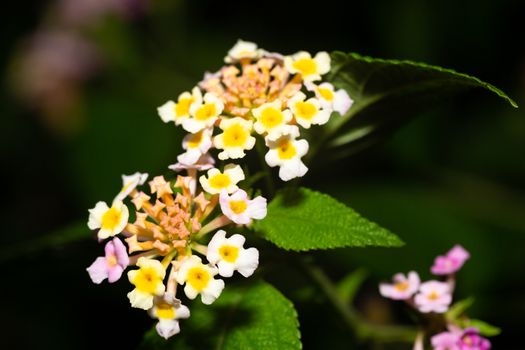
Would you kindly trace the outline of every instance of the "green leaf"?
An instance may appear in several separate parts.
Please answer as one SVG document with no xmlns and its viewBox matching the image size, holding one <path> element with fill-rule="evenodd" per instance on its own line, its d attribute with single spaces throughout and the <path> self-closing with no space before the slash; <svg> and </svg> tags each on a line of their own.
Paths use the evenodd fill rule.
<svg viewBox="0 0 525 350">
<path fill-rule="evenodd" d="M 338 283 L 337 288 L 339 294 L 342 299 L 348 302 L 352 303 L 355 296 L 359 288 L 368 276 L 368 272 L 363 268 L 359 268 L 354 271 L 346 276 Z"/>
<path fill-rule="evenodd" d="M 473 297 L 469 297 L 469 298 L 461 300 L 453 304 L 450 309 L 446 312 L 445 316 L 448 321 L 453 322 L 459 318 L 468 308 L 472 306 L 474 302 L 474 298 Z"/>
<path fill-rule="evenodd" d="M 348 152 L 348 145 L 365 144 L 372 142 L 384 133 L 391 132 L 395 127 L 414 115 L 429 108 L 433 104 L 449 97 L 473 88 L 481 88 L 493 93 L 505 100 L 512 106 L 517 108 L 517 104 L 501 90 L 477 78 L 448 69 L 409 61 L 377 59 L 363 56 L 353 53 L 336 52 L 331 53 L 332 65 L 331 71 L 326 78 L 337 87 L 345 89 L 353 100 L 354 104 L 347 114 L 339 118 L 332 118 L 328 126 L 328 137 L 323 141 L 330 141 L 330 146 L 335 148 L 345 146 Z"/>
<path fill-rule="evenodd" d="M 339 202 L 330 196 L 304 188 L 290 188 L 278 193 L 268 206 L 267 216 L 254 224 L 254 229 L 266 239 L 283 249 L 298 251 L 305 251 L 315 249 L 325 249 L 345 247 L 358 247 L 373 246 L 396 247 L 403 245 L 402 241 L 394 234 L 361 216 L 352 209 Z"/>
<path fill-rule="evenodd" d="M 301 349 L 299 326 L 297 315 L 292 303 L 271 285 L 262 281 L 240 287 L 227 286 L 221 296 L 210 306 L 194 301 L 189 306 L 191 313 L 189 320 L 180 320 L 181 333 L 166 341 L 157 335 L 155 329 L 150 330 L 145 336 L 141 348 L 146 349 L 213 349 L 222 350 L 245 349 L 287 349 L 292 350 Z"/>
<path fill-rule="evenodd" d="M 43 235 L 40 237 L 30 240 L 26 240 L 3 247 L 0 250 L 0 262 L 31 254 L 43 250 L 58 247 L 65 244 L 90 238 L 94 236 L 91 230 L 87 227 L 86 223 L 78 223 L 48 234 Z"/>
<path fill-rule="evenodd" d="M 464 327 L 474 327 L 478 329 L 481 335 L 490 337 L 499 335 L 501 333 L 501 329 L 498 327 L 489 324 L 483 321 L 475 319 L 471 319 L 466 322 L 465 323 Z"/>
</svg>

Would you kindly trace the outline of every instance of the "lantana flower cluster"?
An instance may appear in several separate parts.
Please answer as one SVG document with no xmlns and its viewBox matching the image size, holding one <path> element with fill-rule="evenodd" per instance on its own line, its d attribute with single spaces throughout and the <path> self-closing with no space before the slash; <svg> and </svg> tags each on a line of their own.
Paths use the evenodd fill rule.
<svg viewBox="0 0 525 350">
<path fill-rule="evenodd" d="M 190 317 L 190 311 L 177 297 L 177 290 L 179 285 L 188 299 L 195 299 L 199 294 L 203 304 L 211 304 L 219 297 L 225 286 L 224 277 L 232 277 L 235 271 L 245 277 L 252 276 L 258 265 L 260 252 L 255 248 L 244 248 L 245 237 L 239 234 L 228 235 L 224 228 L 235 225 L 249 225 L 252 221 L 264 218 L 266 214 L 266 199 L 260 196 L 251 199 L 238 185 L 245 177 L 239 165 L 226 165 L 222 171 L 213 167 L 213 159 L 209 158 L 206 162 L 186 168 L 188 176 L 178 175 L 172 182 L 158 175 L 147 183 L 149 191 L 139 188 L 146 183 L 148 175 L 139 173 L 123 177 L 123 186 L 110 205 L 100 201 L 89 212 L 88 228 L 98 231 L 97 235 L 100 242 L 105 243 L 104 256 L 98 257 L 87 269 L 92 281 L 98 285 L 107 279 L 110 283 L 117 282 L 128 267 L 137 267 L 127 272 L 127 277 L 133 288 L 127 295 L 132 307 L 147 310 L 152 317 L 158 320 L 156 330 L 160 336 L 167 338 L 179 332 L 179 320 Z M 197 172 L 207 170 L 207 174 L 197 179 Z M 179 163 L 170 167 L 177 170 L 185 169 Z"/>
<path fill-rule="evenodd" d="M 116 282 L 130 265 L 137 268 L 127 271 L 128 280 L 134 287 L 128 294 L 131 307 L 147 310 L 152 317 L 158 319 L 157 333 L 166 339 L 179 332 L 179 320 L 190 317 L 190 309 L 182 304 L 176 293 L 179 285 L 188 299 L 201 298 L 202 303 L 211 304 L 219 297 L 225 286 L 223 278 L 234 276 L 235 271 L 245 277 L 252 276 L 258 265 L 260 252 L 255 248 L 244 248 L 245 238 L 239 234 L 228 235 L 226 226 L 246 226 L 266 216 L 266 199 L 261 196 L 253 198 L 238 185 L 246 178 L 240 165 L 232 162 L 240 159 L 259 142 L 263 143 L 264 159 L 270 167 L 279 167 L 279 176 L 284 181 L 303 176 L 308 170 L 302 160 L 309 147 L 308 141 L 301 138 L 301 130 L 327 123 L 333 112 L 345 114 L 353 102 L 344 90 L 336 90 L 330 83 L 322 81 L 322 76 L 330 71 L 330 57 L 325 51 L 313 55 L 302 51 L 290 56 L 267 52 L 258 48 L 256 44 L 239 40 L 225 58 L 226 65 L 215 73 L 207 73 L 196 87 L 179 95 L 176 101 L 168 101 L 158 108 L 158 113 L 164 122 L 182 126 L 188 133 L 182 141 L 183 152 L 177 156 L 177 162 L 167 168 L 179 172 L 185 172 L 185 176 L 178 175 L 172 181 L 158 175 L 148 182 L 149 191 L 140 188 L 146 185 L 148 174 L 137 173 L 123 177 L 123 187 L 110 204 L 99 202 L 89 211 L 88 227 L 97 231 L 99 241 L 105 243 L 105 255 L 97 258 L 87 269 L 93 283 Z M 220 150 L 217 156 L 226 165 L 217 167 L 212 149 Z"/>
<path fill-rule="evenodd" d="M 218 156 L 219 160 L 240 159 L 255 147 L 256 142 L 264 142 L 266 148 L 265 161 L 271 167 L 279 167 L 279 176 L 284 182 L 303 175 L 309 170 L 301 160 L 308 152 L 309 144 L 306 139 L 301 139 L 301 129 L 308 129 L 313 125 L 322 125 L 328 122 L 333 112 L 337 112 L 341 115 L 345 114 L 354 102 L 343 89 L 336 90 L 332 84 L 322 81 L 322 76 L 330 71 L 330 56 L 325 52 L 320 52 L 312 56 L 309 52 L 301 51 L 289 57 L 259 49 L 255 43 L 239 40 L 225 58 L 226 65 L 214 73 L 207 73 L 202 81 L 190 91 L 181 93 L 175 101 L 168 101 L 158 108 L 158 113 L 164 122 L 182 126 L 189 133 L 183 140 L 184 153 L 178 156 L 178 163 L 188 166 L 198 163 L 213 148 L 219 150 Z"/>
<path fill-rule="evenodd" d="M 456 245 L 444 255 L 437 256 L 430 270 L 432 274 L 443 278 L 421 282 L 418 272 L 411 271 L 406 275 L 399 273 L 393 276 L 393 283 L 380 283 L 379 288 L 380 294 L 384 297 L 394 300 L 403 300 L 411 307 L 423 314 L 443 314 L 448 311 L 452 303 L 456 280 L 455 275 L 470 257 L 470 253 L 461 246 Z M 432 336 L 431 341 L 434 350 L 490 350 L 491 344 L 489 340 L 480 336 L 478 329 L 473 327 L 462 328 L 447 319 L 446 330 Z"/>
</svg>

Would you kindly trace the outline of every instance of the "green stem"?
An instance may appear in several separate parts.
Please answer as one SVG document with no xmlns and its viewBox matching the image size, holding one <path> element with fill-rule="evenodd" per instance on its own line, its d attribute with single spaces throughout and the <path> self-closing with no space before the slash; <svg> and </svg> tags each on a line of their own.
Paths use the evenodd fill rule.
<svg viewBox="0 0 525 350">
<path fill-rule="evenodd" d="M 359 340 L 374 340 L 380 342 L 400 342 L 413 343 L 418 331 L 412 327 L 396 326 L 385 326 L 373 324 L 363 320 L 356 310 L 345 300 L 341 298 L 335 285 L 320 267 L 305 259 L 301 259 L 301 265 L 308 275 L 314 281 L 343 319 Z"/>
<path fill-rule="evenodd" d="M 264 144 L 264 139 L 258 139 L 256 143 L 256 148 L 261 168 L 265 174 L 264 176 L 266 185 L 270 198 L 274 197 L 276 191 L 271 172 L 271 170 L 266 163 L 264 157 L 265 153 Z"/>
</svg>

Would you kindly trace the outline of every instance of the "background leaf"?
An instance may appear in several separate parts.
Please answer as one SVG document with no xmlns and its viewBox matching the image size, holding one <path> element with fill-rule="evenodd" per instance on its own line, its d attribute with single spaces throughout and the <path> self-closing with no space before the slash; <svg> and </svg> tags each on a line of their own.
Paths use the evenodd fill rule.
<svg viewBox="0 0 525 350">
<path fill-rule="evenodd" d="M 427 109 L 437 102 L 449 97 L 473 88 L 482 88 L 496 94 L 516 108 L 517 104 L 501 90 L 477 78 L 448 69 L 410 61 L 378 59 L 359 55 L 355 53 L 345 53 L 336 51 L 331 54 L 332 62 L 331 73 L 327 76 L 327 80 L 333 83 L 336 87 L 345 89 L 355 102 L 347 114 L 339 118 L 333 118 L 328 125 L 328 136 L 322 141 L 329 141 L 328 147 L 337 149 L 337 155 L 342 156 L 357 149 L 364 147 L 378 139 L 384 134 L 391 133 L 399 125 L 415 114 Z"/>
<path fill-rule="evenodd" d="M 481 335 L 490 337 L 499 335 L 501 333 L 501 329 L 498 327 L 489 324 L 483 321 L 475 319 L 471 319 L 464 325 L 467 327 L 474 327 L 478 329 Z"/>
<path fill-rule="evenodd" d="M 204 305 L 197 300 L 190 305 L 191 317 L 187 320 L 181 320 L 181 333 L 166 341 L 157 335 L 155 329 L 150 330 L 146 335 L 142 344 L 141 349 L 215 349 L 220 350 L 247 349 L 282 349 L 289 350 L 301 349 L 299 326 L 297 315 L 292 303 L 270 284 L 261 281 L 254 284 L 237 287 L 228 286 L 217 301 L 210 306 Z"/>
<path fill-rule="evenodd" d="M 359 268 L 350 273 L 341 280 L 337 285 L 337 289 L 342 300 L 352 303 L 356 294 L 363 283 L 368 276 L 368 272 L 363 268 Z"/>
<path fill-rule="evenodd" d="M 54 248 L 58 248 L 70 243 L 78 241 L 86 240 L 90 238 L 94 238 L 95 234 L 88 228 L 85 222 L 81 222 L 64 228 L 55 232 L 49 233 L 33 239 L 31 240 L 19 242 L 0 247 L 0 262 L 24 256 L 47 249 Z"/>
<path fill-rule="evenodd" d="M 462 316 L 465 311 L 472 306 L 474 302 L 474 298 L 473 297 L 469 297 L 469 298 L 461 300 L 453 304 L 448 311 L 447 311 L 445 315 L 447 320 L 453 322 L 461 316 Z"/>
<path fill-rule="evenodd" d="M 317 249 L 324 249 L 344 247 L 356 247 L 373 246 L 396 247 L 404 244 L 397 236 L 362 217 L 352 209 L 339 202 L 330 196 L 304 188 L 292 188 L 279 192 L 269 205 L 266 218 L 254 224 L 255 230 L 261 233 L 263 237 L 280 247 L 288 250 L 303 251 Z"/>
</svg>

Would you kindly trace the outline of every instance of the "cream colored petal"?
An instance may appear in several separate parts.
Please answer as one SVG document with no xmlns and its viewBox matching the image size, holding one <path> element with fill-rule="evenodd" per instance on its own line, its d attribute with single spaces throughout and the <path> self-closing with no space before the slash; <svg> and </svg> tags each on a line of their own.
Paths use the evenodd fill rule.
<svg viewBox="0 0 525 350">
<path fill-rule="evenodd" d="M 134 290 L 128 293 L 127 295 L 130 301 L 132 307 L 141 309 L 146 310 L 150 309 L 153 305 L 154 296 L 146 293 L 144 293 L 136 289 L 134 289 Z"/>
<path fill-rule="evenodd" d="M 321 52 L 317 53 L 314 59 L 317 64 L 318 70 L 319 75 L 323 75 L 329 72 L 330 70 L 330 65 L 331 61 L 330 57 L 328 53 L 323 51 L 324 52 Z"/>
<path fill-rule="evenodd" d="M 160 117 L 164 123 L 173 122 L 176 120 L 175 109 L 175 105 L 174 101 L 169 100 L 161 106 L 157 108 L 158 113 Z"/>
</svg>

